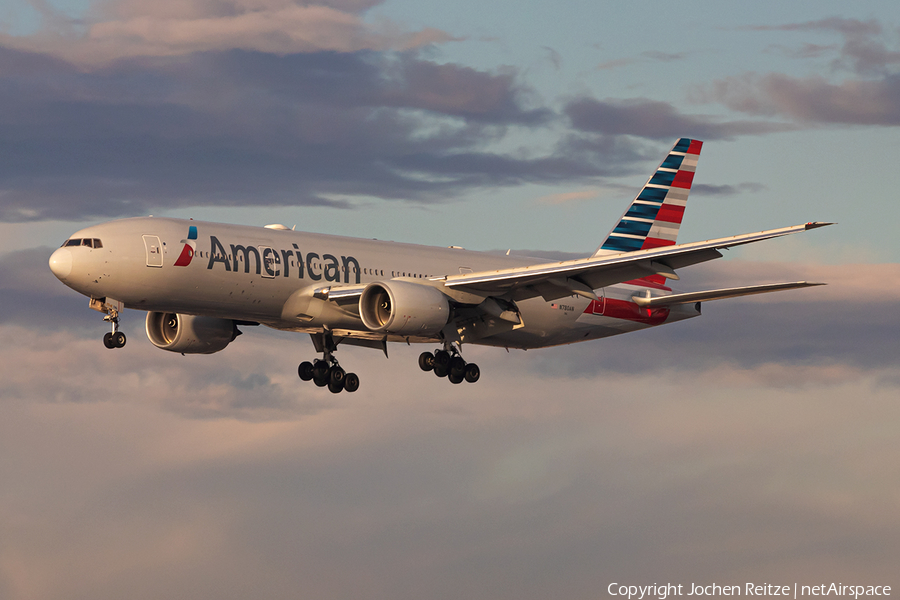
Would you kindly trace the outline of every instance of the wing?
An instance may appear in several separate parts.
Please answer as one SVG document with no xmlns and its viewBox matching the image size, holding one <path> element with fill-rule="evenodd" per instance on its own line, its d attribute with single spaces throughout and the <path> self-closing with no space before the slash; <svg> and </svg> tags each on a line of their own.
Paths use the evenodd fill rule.
<svg viewBox="0 0 900 600">
<path fill-rule="evenodd" d="M 792 234 L 832 224 L 814 222 L 806 224 L 706 241 L 573 260 L 500 270 L 448 276 L 437 279 L 450 291 L 464 292 L 482 297 L 495 296 L 515 301 L 541 296 L 547 301 L 575 294 L 596 300 L 595 290 L 611 285 L 656 274 L 678 280 L 675 270 L 721 257 L 719 250 Z"/>
</svg>

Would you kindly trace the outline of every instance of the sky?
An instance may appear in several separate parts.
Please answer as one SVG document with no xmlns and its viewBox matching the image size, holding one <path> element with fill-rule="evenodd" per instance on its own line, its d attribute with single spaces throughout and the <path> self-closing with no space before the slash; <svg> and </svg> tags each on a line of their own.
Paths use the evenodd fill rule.
<svg viewBox="0 0 900 600">
<path fill-rule="evenodd" d="M 587 599 L 606 597 L 610 583 L 900 585 L 900 406 L 900 247 L 897 243 L 900 131 L 900 20 L 893 2 L 622 3 L 394 0 L 8 0 L 0 6 L 0 599 L 194 598 Z M 678 137 L 705 141 L 679 241 L 695 241 L 815 221 L 838 225 L 729 251 L 725 258 L 681 271 L 680 290 L 802 280 L 827 282 L 825 287 L 705 304 L 703 318 L 607 340 L 527 352 L 471 347 L 464 354 L 483 370 L 478 384 L 453 386 L 416 368 L 417 347 L 391 346 L 390 358 L 363 348 L 340 349 L 341 365 L 360 374 L 361 390 L 336 396 L 298 381 L 295 366 L 315 353 L 303 335 L 253 329 L 214 356 L 185 356 L 159 351 L 143 338 L 143 312 L 125 311 L 126 349 L 110 353 L 99 340 L 106 326 L 83 298 L 56 280 L 46 265 L 49 255 L 70 233 L 95 222 L 148 214 L 251 224 L 283 223 L 299 230 L 468 248 L 578 256 L 592 252 Z"/>
</svg>

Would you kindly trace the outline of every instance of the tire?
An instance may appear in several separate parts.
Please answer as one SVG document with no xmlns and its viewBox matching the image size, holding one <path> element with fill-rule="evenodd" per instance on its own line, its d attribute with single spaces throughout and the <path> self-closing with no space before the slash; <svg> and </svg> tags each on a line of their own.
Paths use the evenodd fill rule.
<svg viewBox="0 0 900 600">
<path fill-rule="evenodd" d="M 434 374 L 439 377 L 447 377 L 448 373 L 447 367 L 436 364 L 433 370 Z"/>
<path fill-rule="evenodd" d="M 432 353 L 428 352 L 424 352 L 419 356 L 418 363 L 421 370 L 427 372 L 433 370 L 435 363 L 435 357 Z"/>
<path fill-rule="evenodd" d="M 338 366 L 333 366 L 329 371 L 328 379 L 330 383 L 343 386 L 344 381 L 346 373 L 342 368 Z"/>
<path fill-rule="evenodd" d="M 330 367 L 326 361 L 322 360 L 316 360 L 313 366 L 313 378 L 316 380 L 324 380 L 327 384 L 328 372 Z"/>
<path fill-rule="evenodd" d="M 450 354 L 446 351 L 440 350 L 434 353 L 435 361 L 435 367 L 440 366 L 446 368 L 448 368 L 450 364 L 451 358 Z"/>
<path fill-rule="evenodd" d="M 480 377 L 480 368 L 474 363 L 470 363 L 466 365 L 465 376 L 465 380 L 470 383 L 476 383 Z"/>
<path fill-rule="evenodd" d="M 108 349 L 112 349 L 116 347 L 113 340 L 113 334 L 110 332 L 106 332 L 103 337 L 103 345 Z"/>
<path fill-rule="evenodd" d="M 357 391 L 360 383 L 359 378 L 356 374 L 351 372 L 346 374 L 344 380 L 344 390 L 351 393 Z"/>
<path fill-rule="evenodd" d="M 464 380 L 464 376 L 460 374 L 452 372 L 448 375 L 448 379 L 451 383 L 456 384 L 460 384 Z"/>
<path fill-rule="evenodd" d="M 303 361 L 298 367 L 298 375 L 302 381 L 309 381 L 313 379 L 313 365 L 308 361 Z"/>
<path fill-rule="evenodd" d="M 343 380 L 337 382 L 331 381 L 327 384 L 328 390 L 332 393 L 340 393 L 344 389 Z"/>
<path fill-rule="evenodd" d="M 113 333 L 112 340 L 115 348 L 122 348 L 126 345 L 127 339 L 126 335 L 121 331 L 114 334 Z"/>
<path fill-rule="evenodd" d="M 466 363 L 464 359 L 459 356 L 454 356 L 451 361 L 449 370 L 450 374 L 456 374 L 463 378 L 466 368 Z"/>
</svg>

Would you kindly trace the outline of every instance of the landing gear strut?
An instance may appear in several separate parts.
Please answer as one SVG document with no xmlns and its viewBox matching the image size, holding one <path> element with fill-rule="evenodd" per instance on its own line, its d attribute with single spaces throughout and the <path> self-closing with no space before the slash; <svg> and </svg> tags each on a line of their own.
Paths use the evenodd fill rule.
<svg viewBox="0 0 900 600">
<path fill-rule="evenodd" d="M 119 313 L 123 305 L 119 301 L 104 299 L 91 299 L 89 306 L 93 309 L 105 313 L 103 320 L 111 323 L 111 331 L 103 335 L 103 345 L 108 349 L 121 348 L 125 346 L 127 339 L 125 334 L 119 330 Z"/>
<path fill-rule="evenodd" d="M 313 381 L 317 387 L 327 387 L 330 392 L 337 393 L 342 391 L 355 392 L 359 387 L 360 381 L 358 376 L 354 373 L 347 373 L 341 368 L 333 354 L 336 347 L 330 334 L 312 334 L 313 340 L 317 350 L 323 353 L 323 359 L 317 359 L 313 362 L 305 361 L 298 366 L 298 375 L 302 381 Z"/>
<path fill-rule="evenodd" d="M 432 371 L 439 377 L 447 377 L 451 383 L 458 384 L 464 381 L 471 383 L 477 382 L 480 377 L 480 368 L 474 363 L 467 363 L 462 357 L 458 348 L 452 344 L 445 342 L 443 349 L 438 349 L 434 353 L 424 352 L 419 356 L 418 363 L 420 368 L 424 371 Z"/>
</svg>

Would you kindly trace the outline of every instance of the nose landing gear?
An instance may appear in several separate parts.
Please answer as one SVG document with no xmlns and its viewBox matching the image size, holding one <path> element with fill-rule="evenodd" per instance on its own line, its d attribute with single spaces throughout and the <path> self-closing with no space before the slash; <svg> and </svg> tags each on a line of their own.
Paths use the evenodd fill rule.
<svg viewBox="0 0 900 600">
<path fill-rule="evenodd" d="M 123 307 L 122 303 L 111 299 L 95 299 L 91 298 L 89 306 L 93 309 L 105 313 L 103 320 L 111 323 L 111 331 L 103 335 L 103 345 L 108 349 L 121 348 L 125 346 L 127 339 L 124 332 L 119 331 L 119 314 Z"/>
<path fill-rule="evenodd" d="M 464 381 L 471 383 L 477 382 L 480 377 L 480 368 L 474 363 L 467 363 L 462 357 L 458 348 L 452 344 L 445 343 L 444 348 L 437 350 L 433 353 L 429 352 L 424 352 L 419 356 L 418 363 L 421 370 L 426 371 L 433 371 L 437 377 L 447 377 L 451 383 L 458 384 Z"/>
</svg>

